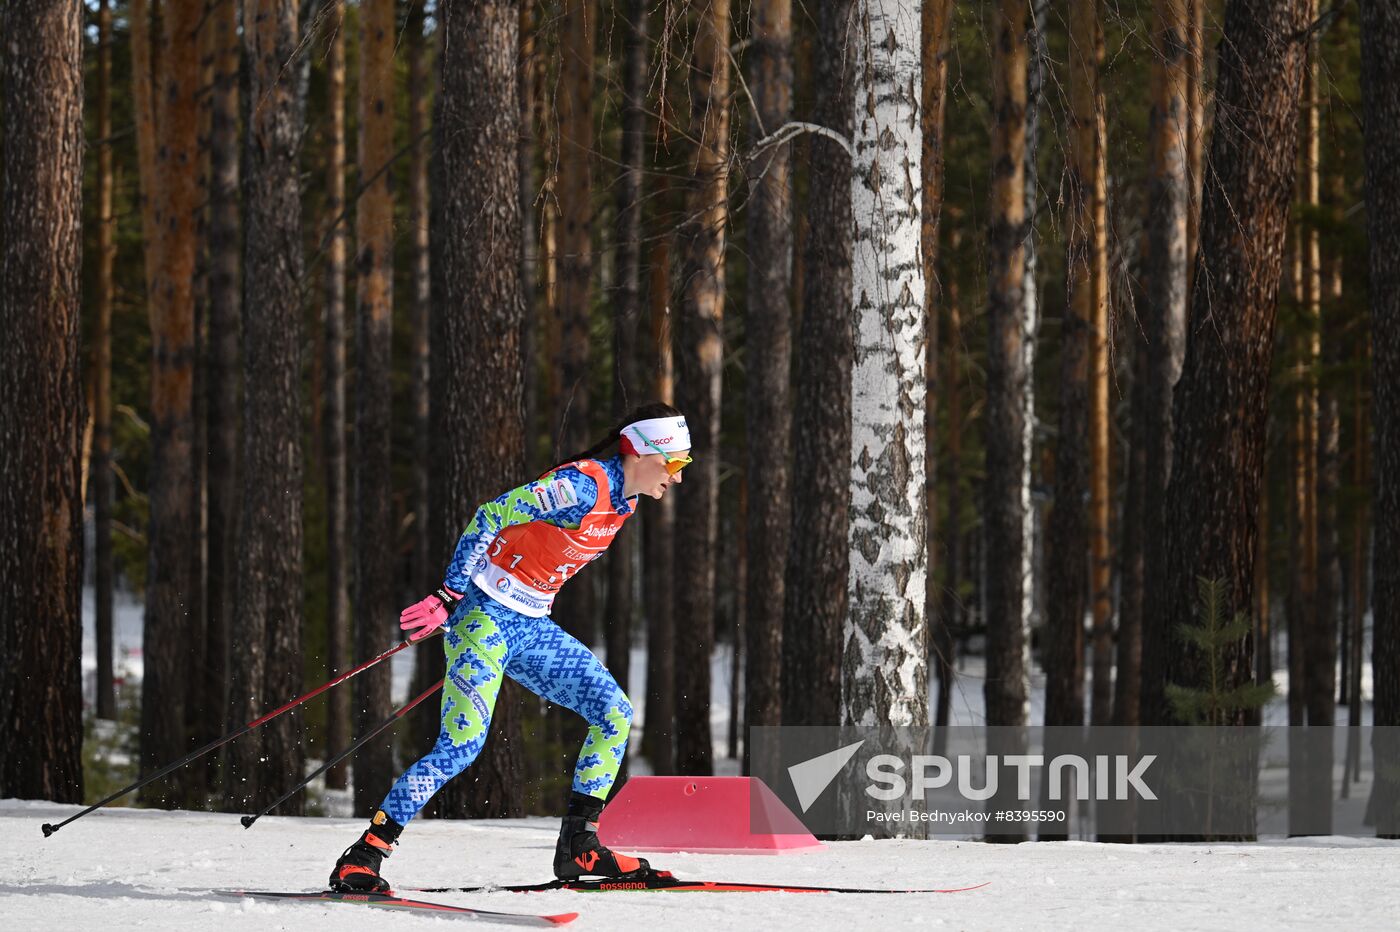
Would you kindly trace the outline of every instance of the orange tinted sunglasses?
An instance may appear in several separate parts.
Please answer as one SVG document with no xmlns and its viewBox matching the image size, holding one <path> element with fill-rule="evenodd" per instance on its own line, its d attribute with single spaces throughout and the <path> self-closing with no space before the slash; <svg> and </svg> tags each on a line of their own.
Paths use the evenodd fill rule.
<svg viewBox="0 0 1400 932">
<path fill-rule="evenodd" d="M 636 432 L 647 445 L 664 457 L 666 473 L 673 476 L 677 474 L 687 465 L 693 462 L 692 457 L 675 457 L 663 450 L 650 440 L 638 430 Z"/>
</svg>

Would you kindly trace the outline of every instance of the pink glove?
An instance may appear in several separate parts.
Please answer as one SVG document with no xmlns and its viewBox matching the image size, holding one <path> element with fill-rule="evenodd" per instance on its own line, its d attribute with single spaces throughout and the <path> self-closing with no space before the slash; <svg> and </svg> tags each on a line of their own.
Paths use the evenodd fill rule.
<svg viewBox="0 0 1400 932">
<path fill-rule="evenodd" d="M 463 596 L 444 586 L 431 595 L 403 610 L 400 617 L 400 628 L 410 632 L 409 641 L 416 641 L 428 636 L 438 629 L 449 619 L 452 609 Z"/>
</svg>

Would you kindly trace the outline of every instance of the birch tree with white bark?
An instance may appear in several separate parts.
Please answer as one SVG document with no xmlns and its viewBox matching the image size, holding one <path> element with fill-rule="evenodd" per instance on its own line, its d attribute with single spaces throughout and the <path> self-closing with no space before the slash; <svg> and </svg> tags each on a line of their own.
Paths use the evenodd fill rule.
<svg viewBox="0 0 1400 932">
<path fill-rule="evenodd" d="M 852 296 L 855 339 L 852 374 L 852 443 L 849 598 L 844 637 L 843 702 L 845 723 L 859 725 L 927 725 L 927 629 L 924 600 L 927 566 L 924 499 L 926 440 L 924 430 L 926 342 L 923 269 L 920 257 L 921 140 L 920 3 L 916 0 L 860 0 L 855 7 L 856 24 L 852 196 L 853 230 Z"/>
</svg>

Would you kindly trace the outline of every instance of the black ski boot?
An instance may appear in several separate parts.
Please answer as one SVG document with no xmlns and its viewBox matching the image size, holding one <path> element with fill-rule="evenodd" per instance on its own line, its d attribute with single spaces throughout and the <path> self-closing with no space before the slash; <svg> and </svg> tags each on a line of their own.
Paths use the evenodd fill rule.
<svg viewBox="0 0 1400 932">
<path fill-rule="evenodd" d="M 561 880 L 574 880 L 584 876 L 615 878 L 643 872 L 649 869 L 648 861 L 614 852 L 600 843 L 596 833 L 598 821 L 605 801 L 575 791 L 571 793 L 567 816 L 563 818 L 554 861 L 554 875 Z"/>
<path fill-rule="evenodd" d="M 361 836 L 359 840 L 346 849 L 337 862 L 330 876 L 329 885 L 331 890 L 337 892 L 372 893 L 388 893 L 391 885 L 379 875 L 379 868 L 384 858 L 390 856 L 403 827 L 390 818 L 381 810 L 376 812 L 370 826 Z"/>
</svg>

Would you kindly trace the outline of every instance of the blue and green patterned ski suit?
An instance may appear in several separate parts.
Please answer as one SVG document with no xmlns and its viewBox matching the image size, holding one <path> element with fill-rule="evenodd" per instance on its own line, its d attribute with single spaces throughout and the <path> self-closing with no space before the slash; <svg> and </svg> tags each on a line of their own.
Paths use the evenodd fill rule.
<svg viewBox="0 0 1400 932">
<path fill-rule="evenodd" d="M 399 825 L 406 825 L 444 784 L 471 764 L 486 742 L 492 711 L 504 676 L 508 676 L 540 696 L 584 716 L 590 727 L 574 769 L 573 790 L 602 799 L 607 797 L 625 754 L 634 709 L 613 676 L 583 643 L 561 629 L 550 617 L 529 617 L 496 602 L 470 580 L 470 566 L 503 528 L 535 520 L 575 529 L 596 504 L 598 485 L 577 468 L 562 467 L 550 475 L 572 482 L 578 501 L 544 513 L 539 499 L 529 491 L 535 482 L 505 493 L 480 507 L 460 539 L 444 582 L 452 590 L 466 594 L 443 629 L 447 668 L 441 704 L 442 729 L 434 748 L 399 776 L 380 808 Z M 620 457 L 599 461 L 610 480 L 610 503 L 620 516 L 633 513 L 632 502 L 622 499 L 623 477 Z"/>
</svg>

